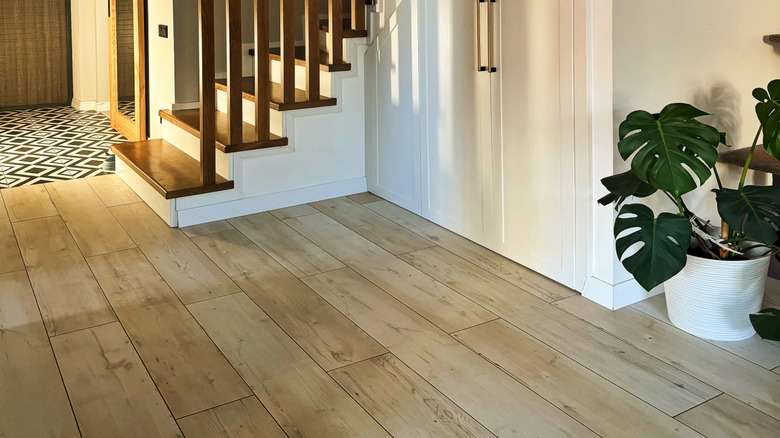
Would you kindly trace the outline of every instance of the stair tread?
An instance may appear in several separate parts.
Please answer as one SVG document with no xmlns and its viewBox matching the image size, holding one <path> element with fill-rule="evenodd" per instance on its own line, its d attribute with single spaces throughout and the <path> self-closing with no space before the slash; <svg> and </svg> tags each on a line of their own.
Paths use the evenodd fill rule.
<svg viewBox="0 0 780 438">
<path fill-rule="evenodd" d="M 330 98 L 322 95 L 319 100 L 313 101 L 309 101 L 305 91 L 300 89 L 295 88 L 295 102 L 282 103 L 283 90 L 281 85 L 271 81 L 271 100 L 270 107 L 275 110 L 280 111 L 284 111 L 329 106 L 333 106 L 337 104 L 336 98 Z M 243 77 L 242 86 L 243 97 L 248 100 L 254 101 L 254 77 Z M 218 79 L 216 82 L 216 88 L 221 90 L 227 92 L 226 79 Z"/>
<path fill-rule="evenodd" d="M 234 182 L 217 175 L 216 184 L 204 186 L 201 181 L 201 171 L 199 161 L 188 155 L 173 145 L 161 139 L 122 143 L 111 146 L 111 151 L 144 179 L 159 193 L 167 199 L 171 199 L 213 192 L 234 189 Z"/>
<path fill-rule="evenodd" d="M 263 141 L 255 141 L 255 126 L 243 121 L 243 139 L 242 143 L 236 144 L 230 144 L 228 137 L 228 119 L 227 114 L 216 110 L 216 134 L 217 148 L 223 152 L 230 153 L 274 147 L 286 146 L 288 143 L 288 139 L 271 133 L 269 140 Z M 193 135 L 200 137 L 200 109 L 189 109 L 187 110 L 161 110 L 159 114 L 164 119 L 183 129 Z"/>
<path fill-rule="evenodd" d="M 329 54 L 325 51 L 320 50 L 320 70 L 328 72 L 345 71 L 351 71 L 351 63 L 345 63 L 329 64 Z M 296 46 L 295 51 L 295 64 L 299 66 L 306 66 L 306 46 Z M 281 61 L 281 57 L 280 55 L 281 49 L 277 47 L 278 48 L 271 48 L 269 56 L 271 60 Z M 249 54 L 254 57 L 254 49 L 249 49 Z"/>
<path fill-rule="evenodd" d="M 343 19 L 342 32 L 342 38 L 354 38 L 367 37 L 367 30 L 351 30 L 352 24 L 350 17 Z M 328 33 L 329 24 L 329 20 L 324 19 L 320 21 L 320 30 Z"/>
</svg>

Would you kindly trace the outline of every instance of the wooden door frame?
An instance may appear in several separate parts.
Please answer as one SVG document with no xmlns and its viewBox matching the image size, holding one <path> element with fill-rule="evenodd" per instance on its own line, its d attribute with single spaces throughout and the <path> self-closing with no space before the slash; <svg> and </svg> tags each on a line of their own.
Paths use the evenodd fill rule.
<svg viewBox="0 0 780 438">
<path fill-rule="evenodd" d="M 109 69 L 110 91 L 110 112 L 111 126 L 130 141 L 141 141 L 146 139 L 147 110 L 146 103 L 146 64 L 145 11 L 143 0 L 133 0 L 134 50 L 135 96 L 135 122 L 118 111 L 117 55 L 116 26 L 116 0 L 110 0 L 108 24 L 109 34 Z"/>
</svg>

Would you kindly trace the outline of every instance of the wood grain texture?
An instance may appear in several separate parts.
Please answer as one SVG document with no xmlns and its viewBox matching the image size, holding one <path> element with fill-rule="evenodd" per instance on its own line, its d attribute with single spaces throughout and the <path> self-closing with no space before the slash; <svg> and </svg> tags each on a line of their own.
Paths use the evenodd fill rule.
<svg viewBox="0 0 780 438">
<path fill-rule="evenodd" d="M 227 135 L 229 144 L 237 144 L 243 141 L 243 114 L 242 91 L 242 72 L 243 68 L 242 57 L 242 33 L 241 0 L 226 0 L 227 30 L 228 45 L 227 58 L 228 99 L 227 104 L 228 131 Z"/>
<path fill-rule="evenodd" d="M 24 265 L 9 217 L 6 210 L 2 196 L 0 196 L 0 274 L 23 270 Z"/>
<path fill-rule="evenodd" d="M 495 321 L 456 333 L 454 337 L 476 352 L 518 379 L 526 386 L 601 436 L 656 436 L 670 437 L 675 436 L 694 437 L 699 435 L 678 422 L 569 358 L 523 333 L 504 321 Z"/>
<path fill-rule="evenodd" d="M 254 96 L 255 108 L 255 139 L 259 141 L 268 140 L 270 136 L 270 113 L 268 109 L 271 104 L 271 91 L 268 85 L 271 81 L 270 61 L 263 56 L 255 56 L 254 72 L 255 76 L 251 78 L 245 78 L 242 87 L 242 97 L 246 98 L 246 83 L 249 82 L 256 91 Z M 255 0 L 253 13 L 254 31 L 254 45 L 257 54 L 270 53 L 270 0 Z"/>
<path fill-rule="evenodd" d="M 710 343 L 759 365 L 765 368 L 771 369 L 780 365 L 780 342 L 775 342 L 761 339 L 757 334 L 752 337 L 743 341 L 731 342 L 723 342 L 719 341 L 705 340 Z M 665 295 L 661 294 L 632 305 L 631 307 L 669 325 L 673 326 L 667 314 Z"/>
<path fill-rule="evenodd" d="M 675 328 L 660 322 L 634 309 L 626 308 L 613 312 L 581 297 L 573 297 L 555 304 L 561 308 L 572 314 L 585 319 L 620 338 L 687 373 L 725 392 L 735 398 L 773 417 L 780 419 L 780 376 L 770 371 Z"/>
<path fill-rule="evenodd" d="M 527 268 L 497 254 L 473 242 L 386 201 L 365 204 L 367 207 L 463 258 L 517 286 L 521 287 L 531 293 L 550 302 L 564 298 L 577 295 L 576 292 Z"/>
<path fill-rule="evenodd" d="M 494 319 L 494 315 L 456 292 L 410 266 L 389 253 L 323 214 L 318 214 L 289 219 L 285 221 L 302 234 L 372 282 L 447 332 L 455 331 Z"/>
<path fill-rule="evenodd" d="M 195 237 L 209 234 L 234 229 L 234 227 L 226 220 L 221 220 L 213 222 L 182 228 L 180 229 L 189 237 Z"/>
<path fill-rule="evenodd" d="M 174 291 L 185 304 L 237 292 L 240 290 L 228 277 L 191 242 L 181 230 L 169 228 L 146 204 L 131 204 L 123 206 L 113 207 L 111 211 L 128 233 Z"/>
<path fill-rule="evenodd" d="M 89 263 L 125 329 L 175 417 L 179 418 L 248 396 L 252 393 L 235 371 L 140 251 L 131 250 L 90 258 Z"/>
<path fill-rule="evenodd" d="M 21 271 L 0 275 L 0 353 L 0 432 L 1 437 L 56 438 L 80 437 L 79 433 L 62 380 L 26 273 Z"/>
<path fill-rule="evenodd" d="M 139 197 L 117 175 L 106 175 L 102 176 L 86 178 L 87 183 L 88 183 L 107 207 L 115 206 L 133 203 L 142 202 L 141 198 Z"/>
<path fill-rule="evenodd" d="M 527 333 L 597 373 L 608 378 L 617 385 L 666 413 L 676 415 L 715 396 L 720 392 L 644 352 L 553 306 L 541 299 L 456 256 L 441 248 L 431 248 L 404 255 L 405 260 L 479 303 Z"/>
<path fill-rule="evenodd" d="M 360 437 L 388 437 L 387 433 L 352 399 L 258 307 L 245 294 L 236 294 L 198 303 L 188 306 L 198 320 L 250 385 L 260 400 L 286 432 L 291 436 L 307 436 L 327 438 Z"/>
<path fill-rule="evenodd" d="M 287 438 L 287 436 L 256 397 L 254 396 L 221 406 L 178 420 L 179 425 L 187 438 L 211 438 L 215 437 L 234 438 Z"/>
<path fill-rule="evenodd" d="M 34 2 L 19 0 L 3 0 L 0 4 L 0 29 L 3 29 L 3 35 L 0 39 L 0 108 L 7 107 L 47 104 L 69 104 L 68 63 L 69 54 L 68 37 L 70 30 L 68 24 L 68 3 L 57 0 L 39 0 Z M 31 33 L 31 29 L 40 30 Z"/>
<path fill-rule="evenodd" d="M 589 430 L 509 376 L 492 365 L 392 297 L 348 268 L 307 278 L 303 281 L 338 309 L 438 390 L 463 409 L 498 437 L 512 436 L 597 436 Z"/>
<path fill-rule="evenodd" d="M 304 204 L 296 206 L 274 210 L 269 212 L 279 219 L 282 220 L 293 218 L 306 215 L 319 213 L 319 210 L 316 209 L 308 204 Z"/>
<path fill-rule="evenodd" d="M 330 64 L 338 64 L 345 62 L 343 51 L 343 28 L 344 22 L 342 9 L 343 9 L 342 0 L 328 0 L 329 5 L 328 10 L 328 25 L 327 44 L 330 55 Z"/>
<path fill-rule="evenodd" d="M 46 184 L 46 188 L 77 244 L 85 257 L 133 248 L 135 244 L 125 232 L 101 200 L 84 179 L 77 179 Z"/>
<path fill-rule="evenodd" d="M 26 266 L 48 333 L 52 336 L 116 321 L 114 314 L 71 235 L 60 217 L 47 218 L 15 223 L 14 227 Z"/>
<path fill-rule="evenodd" d="M 342 387 L 353 396 L 370 415 L 374 418 L 394 437 L 410 436 L 439 437 L 443 438 L 494 437 L 491 433 L 465 412 L 392 355 L 388 354 L 334 371 L 331 374 Z"/>
<path fill-rule="evenodd" d="M 110 324 L 53 338 L 52 342 L 73 406 L 83 437 L 101 437 L 114 436 L 147 438 L 152 437 L 183 437 L 179 429 L 122 328 L 119 324 Z"/>
<path fill-rule="evenodd" d="M 200 132 L 200 170 L 201 182 L 203 186 L 215 185 L 216 179 L 216 94 L 212 92 L 211 86 L 216 78 L 215 43 L 215 0 L 198 0 L 199 49 L 200 57 L 199 67 L 200 91 Z"/>
<path fill-rule="evenodd" d="M 435 244 L 404 228 L 378 214 L 347 198 L 336 198 L 329 200 L 313 203 L 311 205 L 358 234 L 393 254 L 399 254 L 434 246 Z"/>
<path fill-rule="evenodd" d="M 342 268 L 345 265 L 281 221 L 269 213 L 260 213 L 232 219 L 228 221 L 237 229 L 296 276 L 303 277 Z"/>
<path fill-rule="evenodd" d="M 366 204 L 381 201 L 383 199 L 369 192 L 364 192 L 356 194 L 352 195 L 349 195 L 348 198 L 360 204 Z"/>
<path fill-rule="evenodd" d="M 305 38 L 306 45 L 305 68 L 306 86 L 307 98 L 310 100 L 318 100 L 320 96 L 320 39 L 319 22 L 320 4 L 319 0 L 305 0 L 304 8 Z M 297 61 L 297 56 L 294 56 Z"/>
<path fill-rule="evenodd" d="M 33 185 L 1 190 L 11 222 L 15 222 L 54 216 L 59 214 L 50 197 L 44 185 Z"/>
<path fill-rule="evenodd" d="M 279 82 L 282 88 L 282 103 L 295 102 L 295 21 L 296 17 L 294 8 L 295 4 L 295 0 L 279 0 L 280 20 L 280 36 L 281 58 L 281 73 Z"/>
<path fill-rule="evenodd" d="M 747 405 L 729 396 L 724 394 L 676 417 L 680 421 L 708 438 L 756 438 L 776 436 L 780 430 L 780 421 L 754 409 Z"/>
<path fill-rule="evenodd" d="M 287 111 L 310 108 L 317 108 L 337 105 L 337 98 L 321 95 L 319 100 L 308 100 L 306 91 L 301 89 L 294 88 L 294 101 L 285 102 L 283 95 L 283 87 L 279 83 L 270 81 L 265 83 L 267 85 L 261 86 L 261 93 L 268 93 L 269 98 L 268 107 L 273 110 L 282 112 Z M 257 106 L 261 106 L 257 103 L 255 93 L 257 79 L 251 77 L 245 77 L 243 84 L 243 98 L 251 102 L 255 102 Z M 226 91 L 225 80 L 218 79 L 215 85 L 216 89 Z"/>
<path fill-rule="evenodd" d="M 238 231 L 228 231 L 194 239 L 201 249 L 213 259 L 258 305 L 324 369 L 330 370 L 385 353 L 385 349 L 295 277 Z"/>
</svg>

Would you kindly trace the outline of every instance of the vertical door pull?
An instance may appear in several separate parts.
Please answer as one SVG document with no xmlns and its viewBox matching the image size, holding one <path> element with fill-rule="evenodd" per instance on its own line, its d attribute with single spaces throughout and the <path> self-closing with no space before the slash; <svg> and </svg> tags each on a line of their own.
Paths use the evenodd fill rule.
<svg viewBox="0 0 780 438">
<path fill-rule="evenodd" d="M 485 57 L 485 53 L 487 50 L 485 43 L 486 23 L 482 23 L 486 16 L 488 11 L 487 9 L 483 15 L 483 9 L 487 4 L 487 0 L 477 0 L 476 4 L 477 10 L 477 67 L 480 72 L 488 71 L 488 66 Z"/>
<path fill-rule="evenodd" d="M 490 74 L 498 71 L 495 63 L 495 53 L 496 49 L 495 42 L 495 14 L 494 7 L 497 0 L 488 0 L 487 9 L 487 31 L 488 37 L 487 41 L 488 61 L 488 70 Z"/>
</svg>

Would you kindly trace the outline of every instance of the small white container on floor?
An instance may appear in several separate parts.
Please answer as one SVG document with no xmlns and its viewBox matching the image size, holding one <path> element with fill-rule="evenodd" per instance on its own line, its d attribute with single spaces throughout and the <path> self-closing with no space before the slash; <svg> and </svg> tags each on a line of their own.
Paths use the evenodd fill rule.
<svg viewBox="0 0 780 438">
<path fill-rule="evenodd" d="M 673 278 L 665 282 L 665 287 L 668 315 L 674 325 L 687 332 L 701 338 L 722 341 L 737 341 L 749 338 L 755 334 L 749 319 L 749 314 L 761 311 L 767 274 L 771 257 L 767 256 L 749 260 L 731 260 L 727 261 L 708 259 L 688 255 L 686 267 Z"/>
</svg>

